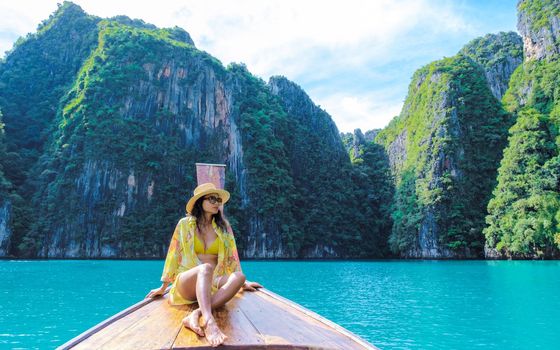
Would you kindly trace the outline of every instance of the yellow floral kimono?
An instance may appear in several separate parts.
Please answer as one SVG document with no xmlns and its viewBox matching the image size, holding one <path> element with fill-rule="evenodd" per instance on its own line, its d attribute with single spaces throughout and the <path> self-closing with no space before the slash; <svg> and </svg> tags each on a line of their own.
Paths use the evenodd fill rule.
<svg viewBox="0 0 560 350">
<path fill-rule="evenodd" d="M 161 279 L 162 282 L 166 282 L 173 283 L 169 295 L 169 302 L 174 305 L 191 304 L 197 302 L 184 299 L 178 292 L 176 288 L 175 280 L 178 274 L 185 271 L 202 264 L 194 250 L 194 241 L 196 226 L 196 218 L 189 215 L 181 219 L 176 226 L 168 251 Z M 220 241 L 219 247 L 218 260 L 212 279 L 212 291 L 215 292 L 218 288 L 218 284 L 220 277 L 229 275 L 234 272 L 241 270 L 237 249 L 233 233 L 230 228 L 225 233 L 213 220 L 212 225 Z"/>
</svg>

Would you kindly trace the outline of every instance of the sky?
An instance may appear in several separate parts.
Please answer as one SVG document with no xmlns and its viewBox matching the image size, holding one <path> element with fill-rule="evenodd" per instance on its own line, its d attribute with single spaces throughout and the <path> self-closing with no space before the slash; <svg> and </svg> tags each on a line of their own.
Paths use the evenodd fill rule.
<svg viewBox="0 0 560 350">
<path fill-rule="evenodd" d="M 454 55 L 471 40 L 489 33 L 504 31 L 516 31 L 516 0 L 287 0 L 160 0 L 154 1 L 122 0 L 75 0 L 87 13 L 101 17 L 121 15 L 140 19 L 160 27 L 178 26 L 188 31 L 198 48 L 209 53 L 226 65 L 232 62 L 243 62 L 252 73 L 266 81 L 273 75 L 283 75 L 303 88 L 313 101 L 330 114 L 341 132 L 351 132 L 358 128 L 364 131 L 385 127 L 392 118 L 400 113 L 412 75 L 416 70 L 433 61 Z M 35 32 L 37 25 L 57 9 L 58 0 L 2 0 L 0 4 L 0 56 L 10 49 L 18 37 Z"/>
</svg>

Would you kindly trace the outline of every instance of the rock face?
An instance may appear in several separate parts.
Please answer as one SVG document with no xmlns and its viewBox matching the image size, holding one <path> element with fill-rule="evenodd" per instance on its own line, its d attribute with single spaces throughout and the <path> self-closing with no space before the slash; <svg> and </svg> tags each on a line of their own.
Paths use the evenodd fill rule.
<svg viewBox="0 0 560 350">
<path fill-rule="evenodd" d="M 482 256 L 483 241 L 480 237 L 483 228 L 487 202 L 493 188 L 497 164 L 506 141 L 507 129 L 511 122 L 489 90 L 489 85 L 481 66 L 462 53 L 454 57 L 435 62 L 417 71 L 414 76 L 401 114 L 376 136 L 376 141 L 385 147 L 396 182 L 393 217 L 394 223 L 390 239 L 391 250 L 402 257 L 415 258 L 446 258 Z"/>
<path fill-rule="evenodd" d="M 515 32 L 501 33 L 497 34 L 489 34 L 483 37 L 475 39 L 466 45 L 460 52 L 465 55 L 471 58 L 483 67 L 488 84 L 494 96 L 500 101 L 507 89 L 510 78 L 515 69 L 521 64 L 523 57 L 523 43 L 521 37 Z"/>
<path fill-rule="evenodd" d="M 11 202 L 6 200 L 0 201 L 0 257 L 4 257 L 4 256 L 8 255 L 10 243 L 11 236 L 12 234 L 10 226 L 11 220 Z"/>
<path fill-rule="evenodd" d="M 132 27 L 115 25 L 101 28 L 100 45 L 88 60 L 98 62 L 88 70 L 83 70 L 59 117 L 63 125 L 53 147 L 58 153 L 51 154 L 52 160 L 45 168 L 56 169 L 56 163 L 65 165 L 52 179 L 42 176 L 43 183 L 50 188 L 50 194 L 43 189 L 41 202 L 49 203 L 48 196 L 65 196 L 80 209 L 71 216 L 42 204 L 43 214 L 60 218 L 49 223 L 38 223 L 32 232 L 41 242 L 38 256 L 49 257 L 161 257 L 165 251 L 164 244 L 156 237 L 134 235 L 136 231 L 148 230 L 149 225 L 158 226 L 158 220 L 153 214 L 165 197 L 178 195 L 173 189 L 185 194 L 192 193 L 194 161 L 210 157 L 214 162 L 227 163 L 232 170 L 242 192 L 245 187 L 244 168 L 239 132 L 233 120 L 232 90 L 224 69 L 209 57 L 190 46 L 186 47 L 172 40 L 164 41 L 148 34 L 135 40 L 139 32 Z M 151 45 L 158 60 L 136 57 L 136 66 L 126 66 L 126 60 L 136 53 L 133 46 L 130 51 L 121 51 L 119 44 L 123 40 L 138 45 Z M 99 84 L 115 65 L 126 72 L 116 83 L 128 86 L 123 94 Z M 174 200 L 174 211 L 170 205 L 166 208 L 179 217 L 183 205 Z M 172 230 L 169 226 L 159 228 L 161 237 L 167 237 Z M 89 120 L 93 133 L 83 133 L 85 118 Z M 241 192 L 241 197 L 247 199 L 247 193 Z M 151 220 L 141 220 L 146 214 Z"/>
<path fill-rule="evenodd" d="M 372 129 L 374 130 L 369 130 L 365 132 L 364 136 L 366 141 L 369 142 L 373 142 L 375 139 L 377 135 L 381 130 L 382 129 Z"/>
<path fill-rule="evenodd" d="M 535 59 L 538 60 L 560 53 L 560 1 L 556 0 L 532 1 L 534 0 L 523 0 L 518 2 L 518 29 L 523 38 L 525 60 L 531 60 Z"/>
</svg>

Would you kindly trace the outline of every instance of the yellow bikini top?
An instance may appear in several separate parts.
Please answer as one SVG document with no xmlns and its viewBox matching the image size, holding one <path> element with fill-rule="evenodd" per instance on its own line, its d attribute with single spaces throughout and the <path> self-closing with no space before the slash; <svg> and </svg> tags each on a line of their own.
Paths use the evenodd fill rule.
<svg viewBox="0 0 560 350">
<path fill-rule="evenodd" d="M 199 238 L 197 234 L 195 234 L 194 243 L 194 250 L 196 254 L 205 254 L 218 255 L 219 249 L 219 237 L 216 237 L 216 238 L 210 246 L 205 250 L 204 249 L 204 245 L 202 241 Z"/>
</svg>

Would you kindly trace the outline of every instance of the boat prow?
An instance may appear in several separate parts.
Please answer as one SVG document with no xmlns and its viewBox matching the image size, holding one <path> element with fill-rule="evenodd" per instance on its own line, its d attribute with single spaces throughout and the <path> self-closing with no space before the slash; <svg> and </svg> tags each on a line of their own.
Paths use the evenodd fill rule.
<svg viewBox="0 0 560 350">
<path fill-rule="evenodd" d="M 376 349 L 376 347 L 340 326 L 293 302 L 265 289 L 259 291 L 239 293 L 222 308 L 213 312 L 220 328 L 227 336 L 225 343 L 219 348 L 240 349 Z M 212 349 L 204 337 L 200 337 L 182 325 L 181 321 L 194 306 L 173 306 L 167 303 L 167 294 L 161 298 L 144 300 L 117 314 L 64 344 L 58 349 Z"/>
</svg>

